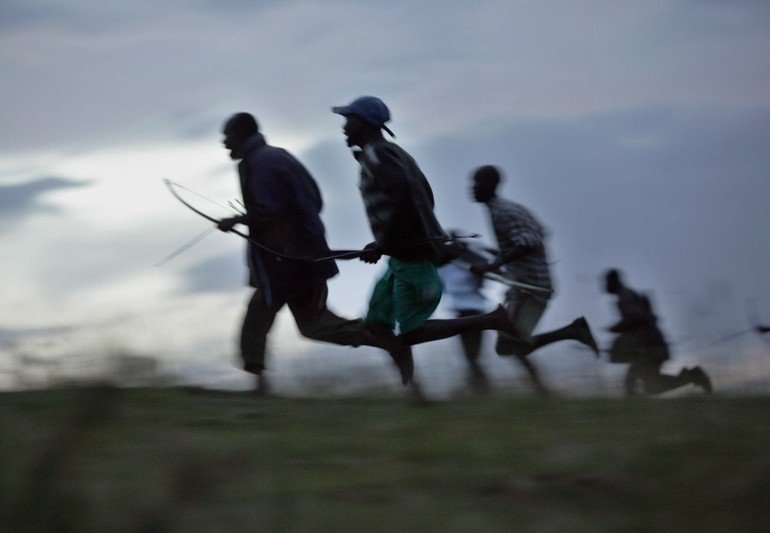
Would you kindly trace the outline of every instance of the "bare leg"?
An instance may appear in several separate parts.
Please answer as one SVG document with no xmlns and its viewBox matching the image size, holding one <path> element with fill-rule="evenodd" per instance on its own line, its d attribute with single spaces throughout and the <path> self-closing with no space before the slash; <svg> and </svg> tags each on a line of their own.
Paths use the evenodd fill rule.
<svg viewBox="0 0 770 533">
<path fill-rule="evenodd" d="M 265 397 L 269 396 L 271 392 L 271 388 L 268 380 L 262 371 L 255 376 L 255 387 L 253 391 L 254 395 L 261 397 Z"/>
<path fill-rule="evenodd" d="M 530 353 L 544 346 L 557 342 L 565 340 L 575 340 L 580 342 L 591 348 L 597 356 L 599 352 L 598 347 L 594 339 L 587 322 L 584 317 L 580 317 L 567 326 L 548 332 L 535 335 L 531 338 L 530 345 Z"/>
<path fill-rule="evenodd" d="M 648 394 L 658 394 L 684 386 L 691 383 L 702 388 L 708 394 L 712 393 L 712 386 L 710 380 L 700 367 L 695 367 L 692 369 L 682 369 L 679 374 L 675 376 L 657 373 L 647 376 L 644 382 L 645 392 Z"/>
<path fill-rule="evenodd" d="M 690 379 L 686 374 L 684 369 L 680 374 L 675 376 L 664 374 L 655 374 L 646 376 L 643 381 L 644 387 L 645 394 L 655 395 L 663 393 L 686 385 L 690 383 Z"/>
<path fill-rule="evenodd" d="M 528 373 L 537 393 L 543 396 L 548 396 L 550 393 L 543 383 L 538 371 L 534 364 L 528 359 L 526 355 L 516 355 L 517 359 Z"/>
<path fill-rule="evenodd" d="M 426 397 L 420 384 L 419 380 L 412 378 L 412 379 L 409 385 L 409 393 L 411 400 L 415 405 L 423 407 L 430 405 L 430 400 Z"/>
<path fill-rule="evenodd" d="M 401 341 L 410 346 L 450 337 L 467 332 L 487 330 L 493 329 L 515 335 L 515 326 L 508 317 L 506 311 L 502 306 L 498 306 L 493 312 L 460 318 L 439 320 L 428 320 L 420 327 L 407 333 L 400 335 Z"/>
<path fill-rule="evenodd" d="M 639 378 L 639 374 L 635 366 L 636 365 L 631 364 L 624 378 L 623 385 L 625 393 L 627 397 L 632 397 L 636 396 L 638 392 L 638 388 L 637 381 Z"/>
<path fill-rule="evenodd" d="M 460 340 L 462 344 L 464 353 L 469 369 L 469 383 L 472 390 L 477 393 L 482 393 L 488 391 L 489 387 L 489 381 L 478 361 L 482 340 L 482 331 L 473 331 L 460 334 Z M 470 311 L 462 310 L 458 312 L 458 318 L 466 317 L 478 314 L 476 311 Z"/>
<path fill-rule="evenodd" d="M 367 331 L 374 336 L 378 338 L 380 343 L 385 346 L 399 370 L 403 384 L 407 385 L 413 376 L 414 368 L 412 351 L 410 346 L 402 342 L 400 338 L 394 335 L 389 326 L 378 323 L 370 323 L 365 326 Z M 419 390 L 419 385 L 414 386 Z"/>
<path fill-rule="evenodd" d="M 413 362 L 411 350 L 400 341 L 392 332 L 389 327 L 383 324 L 365 324 L 361 319 L 347 319 L 334 314 L 326 305 L 328 290 L 325 283 L 321 283 L 311 290 L 296 297 L 289 301 L 289 305 L 301 334 L 308 338 L 325 342 L 356 347 L 363 345 L 376 347 L 387 350 L 399 369 L 402 382 L 406 385 L 413 376 Z"/>
</svg>

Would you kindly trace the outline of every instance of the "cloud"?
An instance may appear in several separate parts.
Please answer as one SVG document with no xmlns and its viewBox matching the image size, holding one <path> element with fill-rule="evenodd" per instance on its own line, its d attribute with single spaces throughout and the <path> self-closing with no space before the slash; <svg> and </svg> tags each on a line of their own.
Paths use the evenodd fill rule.
<svg viewBox="0 0 770 533">
<path fill-rule="evenodd" d="M 762 149 L 770 140 L 770 108 L 741 112 L 709 108 L 678 106 L 648 106 L 592 115 L 572 120 L 542 119 L 514 119 L 430 142 L 418 148 L 440 198 L 451 199 L 456 205 L 440 206 L 446 217 L 460 223 L 465 211 L 454 207 L 467 200 L 468 175 L 474 167 L 483 164 L 499 164 L 509 176 L 502 191 L 526 202 L 532 202 L 553 212 L 584 219 L 583 227 L 604 226 L 610 220 L 591 222 L 605 214 L 615 220 L 612 228 L 638 236 L 650 231 L 697 232 L 698 226 L 727 226 L 735 239 L 738 222 L 753 232 L 755 224 L 749 224 L 746 210 L 757 217 L 756 227 L 764 227 L 770 216 L 762 205 L 770 193 L 770 183 L 766 178 L 766 169 L 770 167 L 770 153 Z"/>
<path fill-rule="evenodd" d="M 187 293 L 203 293 L 242 292 L 245 284 L 248 279 L 245 263 L 245 256 L 243 251 L 233 251 L 233 252 L 206 259 L 184 269 L 181 273 L 182 280 L 181 291 Z"/>
<path fill-rule="evenodd" d="M 10 185 L 0 185 L 0 219 L 9 220 L 13 223 L 25 218 L 41 212 L 55 213 L 61 211 L 60 207 L 43 201 L 43 197 L 55 191 L 89 186 L 91 181 L 80 181 L 58 177 L 42 177 L 29 182 Z M 5 223 L 2 231 L 8 231 L 11 226 Z"/>
<path fill-rule="evenodd" d="M 576 313 L 599 316 L 608 314 L 599 290 L 598 275 L 611 265 L 626 270 L 635 285 L 654 290 L 661 301 L 662 315 L 671 318 L 667 326 L 680 331 L 686 327 L 682 310 L 688 297 L 715 279 L 727 279 L 741 300 L 746 297 L 770 293 L 770 282 L 765 267 L 770 261 L 766 232 L 770 224 L 770 212 L 766 209 L 770 188 L 766 169 L 770 167 L 770 153 L 762 147 L 770 144 L 770 108 L 758 108 L 751 111 L 694 106 L 646 106 L 570 119 L 508 119 L 412 147 L 405 146 L 418 160 L 434 186 L 439 220 L 446 226 L 481 232 L 488 240 L 492 234 L 482 206 L 471 205 L 467 192 L 469 173 L 480 164 L 497 164 L 507 175 L 500 194 L 529 206 L 552 232 L 550 246 L 559 295 L 545 320 L 567 319 Z"/>
<path fill-rule="evenodd" d="M 9 152 L 29 149 L 40 144 L 78 148 L 137 140 L 184 139 L 216 134 L 227 114 L 240 109 L 254 111 L 269 128 L 293 137 L 324 138 L 333 122 L 327 108 L 364 93 L 376 92 L 394 106 L 398 131 L 419 136 L 460 130 L 477 120 L 503 115 L 571 117 L 632 105 L 693 100 L 750 106 L 766 101 L 770 70 L 762 59 L 768 54 L 767 9 L 760 4 L 665 2 L 619 6 L 607 2 L 561 3 L 486 1 L 469 11 L 463 3 L 432 3 L 274 2 L 251 7 L 242 2 L 223 8 L 210 2 L 133 3 L 121 6 L 81 0 L 60 11 L 53 2 L 13 3 L 5 9 L 16 28 L 0 36 L 4 77 L 0 97 L 6 105 L 6 121 L 15 128 L 0 131 L 0 147 Z"/>
<path fill-rule="evenodd" d="M 682 303 L 672 291 L 698 295 L 710 280 L 723 279 L 732 285 L 737 302 L 747 293 L 770 294 L 767 241 L 770 153 L 770 67 L 770 8 L 766 2 L 685 1 L 618 4 L 611 2 L 481 1 L 470 11 L 463 2 L 390 3 L 337 1 L 233 2 L 224 7 L 211 1 L 115 4 L 77 0 L 62 8 L 54 1 L 9 1 L 0 5 L 0 65 L 6 128 L 0 129 L 1 160 L 0 217 L 7 260 L 0 265 L 4 279 L 15 279 L 3 325 L 13 328 L 17 306 L 40 324 L 80 305 L 82 316 L 164 302 L 177 313 L 185 297 L 207 299 L 244 289 L 243 241 L 213 236 L 161 269 L 151 266 L 205 227 L 206 223 L 181 209 L 161 186 L 160 177 L 174 177 L 216 199 L 233 197 L 238 177 L 221 146 L 219 128 L 230 112 L 255 112 L 270 142 L 296 153 L 317 179 L 324 196 L 328 241 L 333 248 L 357 248 L 372 239 L 357 187 L 359 171 L 340 134 L 341 121 L 328 108 L 365 93 L 381 95 L 390 106 L 399 143 L 413 154 L 432 182 L 442 224 L 492 236 L 484 210 L 468 199 L 468 175 L 478 164 L 499 164 L 508 176 L 501 193 L 530 207 L 554 233 L 550 242 L 559 292 L 542 325 L 558 324 L 578 313 L 602 319 L 609 311 L 595 278 L 608 265 L 625 269 L 634 285 L 654 289 L 664 317 Z M 343 314 L 362 311 L 378 269 L 353 261 L 340 263 L 342 273 L 330 283 L 330 298 Z M 91 184 L 65 176 L 92 178 L 97 185 L 70 195 L 64 190 Z M 57 216 L 26 218 L 33 213 L 52 213 Z"/>
<path fill-rule="evenodd" d="M 331 248 L 349 249 L 361 248 L 371 240 L 371 234 L 365 214 L 358 187 L 359 177 L 359 167 L 346 147 L 341 134 L 338 141 L 324 141 L 297 155 L 318 182 L 324 201 L 324 207 L 321 215 L 327 229 L 327 240 Z"/>
<path fill-rule="evenodd" d="M 7 1 L 0 4 L 0 29 L 7 31 L 9 30 L 20 29 L 38 24 L 46 20 L 56 19 L 61 14 L 61 10 L 51 9 L 42 10 L 38 7 L 32 6 L 27 2 L 21 2 Z"/>
<path fill-rule="evenodd" d="M 11 346 L 15 343 L 30 338 L 42 338 L 54 336 L 69 332 L 73 330 L 75 326 L 55 326 L 35 328 L 33 327 L 6 327 L 0 326 L 0 348 Z"/>
</svg>

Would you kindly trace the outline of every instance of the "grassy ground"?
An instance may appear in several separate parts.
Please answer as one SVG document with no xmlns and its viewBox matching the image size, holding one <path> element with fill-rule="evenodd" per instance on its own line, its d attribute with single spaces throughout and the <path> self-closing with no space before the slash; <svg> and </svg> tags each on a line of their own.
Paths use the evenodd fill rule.
<svg viewBox="0 0 770 533">
<path fill-rule="evenodd" d="M 245 394 L 174 389 L 91 389 L 0 394 L 0 530 L 243 531 L 409 530 L 414 531 L 770 531 L 770 398 L 693 397 L 663 400 L 550 399 L 501 396 L 443 402 L 420 408 L 400 398 L 290 399 L 255 399 Z"/>
</svg>

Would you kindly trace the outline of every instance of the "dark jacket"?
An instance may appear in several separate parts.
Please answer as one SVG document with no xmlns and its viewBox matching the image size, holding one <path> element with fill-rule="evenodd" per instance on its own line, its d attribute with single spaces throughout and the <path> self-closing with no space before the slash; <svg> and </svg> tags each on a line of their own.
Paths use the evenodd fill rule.
<svg viewBox="0 0 770 533">
<path fill-rule="evenodd" d="M 438 239 L 447 237 L 434 215 L 434 199 L 432 190 L 426 178 L 412 157 L 398 145 L 384 139 L 367 145 L 356 157 L 361 165 L 361 177 L 360 188 L 372 232 L 377 243 L 387 255 L 406 261 L 428 260 L 437 263 L 441 261 L 442 242 Z"/>
<path fill-rule="evenodd" d="M 319 188 L 313 178 L 301 163 L 286 150 L 268 145 L 261 134 L 256 134 L 249 139 L 241 150 L 243 157 L 238 166 L 240 181 L 250 237 L 271 250 L 286 256 L 313 258 L 328 255 L 329 251 L 325 236 L 325 229 L 320 217 L 323 204 Z M 248 259 L 251 285 L 257 287 L 264 285 L 265 274 L 274 296 L 290 294 L 294 290 L 332 277 L 339 272 L 333 259 L 317 263 L 283 258 L 260 249 L 252 243 L 248 244 Z"/>
<path fill-rule="evenodd" d="M 669 358 L 669 352 L 665 337 L 657 325 L 657 320 L 648 297 L 626 287 L 622 287 L 617 294 L 618 299 L 617 304 L 621 319 L 611 327 L 610 331 L 619 334 L 615 339 L 610 350 L 610 361 L 620 363 L 640 363 L 644 362 L 657 364 L 661 363 Z"/>
</svg>

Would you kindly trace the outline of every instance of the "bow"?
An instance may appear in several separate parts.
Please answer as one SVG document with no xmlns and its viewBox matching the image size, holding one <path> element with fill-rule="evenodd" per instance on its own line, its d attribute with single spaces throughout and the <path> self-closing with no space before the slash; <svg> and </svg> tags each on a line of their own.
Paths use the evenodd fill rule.
<svg viewBox="0 0 770 533">
<path fill-rule="evenodd" d="M 275 251 L 254 239 L 248 235 L 232 228 L 229 232 L 244 238 L 255 246 L 264 251 L 283 259 L 310 262 L 320 262 L 328 260 L 345 259 L 352 259 L 360 256 L 369 250 L 331 250 L 329 255 L 318 257 L 291 255 Z M 183 199 L 176 191 L 175 187 L 183 188 L 211 202 L 216 203 L 169 179 L 164 179 L 164 183 L 174 197 L 185 206 L 198 215 L 218 225 L 219 220 L 201 211 Z M 433 237 L 414 243 L 399 247 L 399 249 L 414 247 L 436 242 L 445 242 L 468 238 L 478 238 L 478 233 L 469 235 Z M 190 244 L 185 246 L 171 256 L 177 255 L 205 236 L 201 235 Z"/>
<path fill-rule="evenodd" d="M 254 239 L 248 235 L 235 229 L 228 231 L 245 239 L 260 249 L 271 254 L 283 259 L 294 260 L 309 262 L 318 262 L 331 259 L 344 259 L 357 257 L 363 253 L 363 250 L 330 250 L 331 254 L 326 256 L 319 257 L 299 256 L 290 255 L 275 251 Z M 183 199 L 176 191 L 175 187 L 185 188 L 169 179 L 164 179 L 164 183 L 174 197 L 181 203 L 189 209 L 200 216 L 218 225 L 219 220 L 209 215 L 198 209 Z"/>
</svg>

